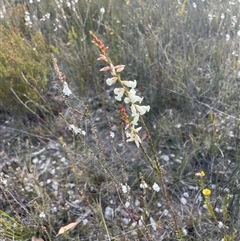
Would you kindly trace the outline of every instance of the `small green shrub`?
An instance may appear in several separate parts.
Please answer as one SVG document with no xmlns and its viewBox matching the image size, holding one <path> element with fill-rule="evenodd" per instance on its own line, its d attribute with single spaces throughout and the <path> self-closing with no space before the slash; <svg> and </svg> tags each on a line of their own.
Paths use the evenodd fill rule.
<svg viewBox="0 0 240 241">
<path fill-rule="evenodd" d="M 0 211 L 0 238 L 7 238 L 10 240 L 17 240 L 21 241 L 30 239 L 33 236 L 34 232 L 34 228 L 32 228 L 26 225 L 20 224 L 22 223 L 18 220 L 11 217 L 5 212 L 1 210 Z"/>
<path fill-rule="evenodd" d="M 28 111 L 22 104 L 26 104 L 31 110 L 35 111 L 37 106 L 44 102 L 43 101 L 44 91 L 46 91 L 47 83 L 47 76 L 49 69 L 50 49 L 47 45 L 41 33 L 37 31 L 27 35 L 26 26 L 22 25 L 24 18 L 23 11 L 25 6 L 19 5 L 10 14 L 15 14 L 13 20 L 9 21 L 11 16 L 7 19 L 2 20 L 2 26 L 0 29 L 0 91 L 1 101 L 0 106 L 2 110 L 9 111 L 9 110 L 13 113 L 19 113 L 19 110 L 24 111 Z M 18 20 L 18 25 L 14 22 Z M 21 100 L 21 104 L 19 100 Z"/>
</svg>

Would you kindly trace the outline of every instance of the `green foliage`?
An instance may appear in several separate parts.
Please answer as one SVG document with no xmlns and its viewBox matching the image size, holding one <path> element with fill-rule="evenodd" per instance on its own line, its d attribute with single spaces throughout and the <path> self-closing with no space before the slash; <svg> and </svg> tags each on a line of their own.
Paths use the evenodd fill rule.
<svg viewBox="0 0 240 241">
<path fill-rule="evenodd" d="M 51 58 L 50 51 L 41 33 L 37 31 L 29 34 L 23 31 L 27 30 L 21 25 L 17 26 L 12 22 L 8 22 L 7 18 L 2 21 L 2 26 L 0 29 L 0 89 L 1 101 L 0 105 L 2 110 L 12 110 L 16 113 L 18 110 L 22 110 L 26 111 L 15 95 L 25 104 L 34 111 L 37 104 L 41 104 L 42 102 L 41 98 L 47 86 L 47 76 L 49 69 L 50 60 Z M 14 17 L 20 24 L 24 17 L 21 11 L 14 16 Z M 15 7 L 22 10 L 22 5 Z"/>
<path fill-rule="evenodd" d="M 30 239 L 33 236 L 34 232 L 34 228 L 29 227 L 26 225 L 21 224 L 20 221 L 11 217 L 5 212 L 1 210 L 0 211 L 0 238 L 8 238 L 9 240 L 12 239 L 16 240 L 23 241 Z"/>
</svg>

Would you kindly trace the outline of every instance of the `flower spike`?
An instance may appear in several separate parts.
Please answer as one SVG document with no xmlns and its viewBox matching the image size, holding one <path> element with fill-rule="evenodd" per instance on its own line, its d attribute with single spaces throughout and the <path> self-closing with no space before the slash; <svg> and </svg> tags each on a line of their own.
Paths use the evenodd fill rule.
<svg viewBox="0 0 240 241">
<path fill-rule="evenodd" d="M 100 69 L 100 71 L 107 71 L 111 75 L 106 80 L 106 84 L 110 86 L 115 85 L 117 82 L 121 86 L 114 88 L 115 99 L 118 101 L 124 101 L 125 103 L 130 105 L 131 114 L 130 118 L 127 114 L 122 104 L 119 108 L 122 119 L 126 124 L 125 129 L 127 140 L 128 143 L 134 141 L 137 147 L 139 147 L 141 142 L 141 138 L 140 138 L 138 133 L 142 127 L 138 127 L 138 123 L 140 116 L 145 114 L 145 113 L 150 111 L 150 106 L 139 105 L 143 101 L 143 97 L 138 96 L 135 89 L 137 85 L 137 80 L 132 81 L 128 80 L 121 80 L 121 73 L 124 69 L 126 65 L 113 65 L 111 60 L 107 54 L 108 48 L 104 45 L 102 41 L 91 32 L 90 33 L 94 42 L 101 52 L 98 60 L 104 61 L 108 63 L 108 65 Z"/>
</svg>

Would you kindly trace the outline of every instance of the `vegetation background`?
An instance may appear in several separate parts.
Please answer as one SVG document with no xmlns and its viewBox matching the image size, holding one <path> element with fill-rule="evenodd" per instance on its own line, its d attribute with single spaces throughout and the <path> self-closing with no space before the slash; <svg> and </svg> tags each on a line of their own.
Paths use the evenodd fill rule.
<svg viewBox="0 0 240 241">
<path fill-rule="evenodd" d="M 239 167 L 240 163 L 239 132 L 240 34 L 240 1 L 197 0 L 10 0 L 1 0 L 0 5 L 0 129 L 1 136 L 0 157 L 0 237 L 4 240 L 201 240 L 239 240 Z M 144 103 L 151 105 L 151 111 L 143 118 L 149 129 L 161 164 L 172 207 L 176 213 L 181 236 L 175 237 L 172 217 L 161 192 L 154 192 L 152 185 L 160 182 L 150 167 L 146 164 L 144 154 L 133 144 L 125 144 L 122 137 L 120 117 L 117 104 L 113 96 L 113 88 L 106 85 L 107 74 L 98 70 L 104 66 L 97 60 L 99 53 L 88 32 L 93 31 L 109 48 L 109 55 L 114 64 L 125 64 L 123 78 L 138 81 L 138 90 L 144 98 Z M 68 103 L 64 102 L 60 84 L 52 64 L 52 54 L 57 58 L 59 67 L 75 97 L 71 97 Z M 83 140 L 72 134 L 66 125 L 74 122 L 87 133 Z M 214 216 L 206 205 L 206 197 L 200 192 L 205 186 L 211 190 L 210 201 Z M 124 196 L 116 187 L 116 183 L 128 183 L 132 192 Z M 95 160 L 102 152 L 106 158 L 105 163 L 110 170 L 110 176 L 105 173 L 104 167 Z M 90 124 L 78 113 L 83 113 L 87 105 L 91 118 Z M 60 228 L 72 223 L 65 232 L 58 235 Z M 194 174 L 202 171 L 207 175 L 199 179 Z M 142 226 L 133 216 L 144 217 Z M 115 139 L 110 138 L 110 130 L 115 132 Z M 149 185 L 145 188 L 139 187 L 143 182 Z M 99 155 L 99 142 L 103 150 Z M 143 132 L 143 143 L 147 141 Z M 126 210 L 126 202 L 131 204 Z M 73 114 L 72 109 L 79 110 Z"/>
</svg>

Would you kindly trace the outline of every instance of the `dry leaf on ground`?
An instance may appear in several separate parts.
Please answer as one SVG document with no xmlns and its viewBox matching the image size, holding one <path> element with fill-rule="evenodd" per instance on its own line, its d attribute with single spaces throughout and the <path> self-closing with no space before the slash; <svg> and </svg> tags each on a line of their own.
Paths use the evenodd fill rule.
<svg viewBox="0 0 240 241">
<path fill-rule="evenodd" d="M 80 222 L 73 222 L 75 223 L 71 223 L 65 226 L 61 227 L 57 235 L 58 237 L 61 233 L 62 234 L 67 231 L 76 227 L 76 225 Z"/>
<path fill-rule="evenodd" d="M 45 241 L 41 238 L 36 238 L 34 235 L 31 239 L 31 241 Z"/>
</svg>

